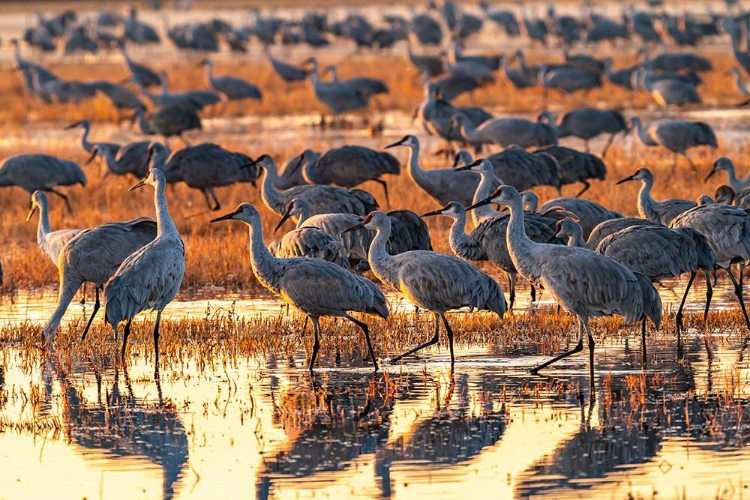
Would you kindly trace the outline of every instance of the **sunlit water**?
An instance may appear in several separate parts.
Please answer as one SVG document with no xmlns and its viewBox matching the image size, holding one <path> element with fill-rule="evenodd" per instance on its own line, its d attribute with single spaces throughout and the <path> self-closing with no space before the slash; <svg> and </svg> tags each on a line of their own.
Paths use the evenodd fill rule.
<svg viewBox="0 0 750 500">
<path fill-rule="evenodd" d="M 373 375 L 371 367 L 346 358 L 340 365 L 327 358 L 312 380 L 304 368 L 304 349 L 295 360 L 244 358 L 216 372 L 190 364 L 164 368 L 158 384 L 152 378 L 152 365 L 133 359 L 127 373 L 112 369 L 95 374 L 84 360 L 51 360 L 9 349 L 0 352 L 0 498 L 399 498 L 490 498 L 547 497 L 553 498 L 702 497 L 739 498 L 747 495 L 750 428 L 750 366 L 742 332 L 714 332 L 709 336 L 689 330 L 680 355 L 668 334 L 649 346 L 649 363 L 643 371 L 637 333 L 626 339 L 598 339 L 596 402 L 588 400 L 587 355 L 574 356 L 545 372 L 546 377 L 528 375 L 527 368 L 546 359 L 541 354 L 523 355 L 487 345 L 458 348 L 455 375 L 451 379 L 446 349 L 433 349 L 396 367 L 381 360 L 382 371 Z M 203 318 L 210 309 L 231 308 L 247 317 L 279 313 L 282 304 L 272 298 L 225 295 L 206 290 L 187 301 L 173 303 L 167 311 L 172 318 Z M 4 299 L 0 312 L 2 323 L 46 322 L 55 296 L 31 293 Z M 724 284 L 716 291 L 717 306 L 728 306 L 731 295 Z M 674 307 L 682 291 L 662 288 L 667 307 Z M 692 308 L 700 310 L 704 291 L 698 288 L 689 298 Z M 84 316 L 84 306 L 72 305 L 67 320 Z M 388 297 L 397 308 L 408 311 L 412 306 L 393 295 Z"/>
</svg>

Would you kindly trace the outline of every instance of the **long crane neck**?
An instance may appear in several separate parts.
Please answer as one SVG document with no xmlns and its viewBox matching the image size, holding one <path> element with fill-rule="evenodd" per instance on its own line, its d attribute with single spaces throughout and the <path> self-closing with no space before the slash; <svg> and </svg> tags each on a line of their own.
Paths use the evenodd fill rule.
<svg viewBox="0 0 750 500">
<path fill-rule="evenodd" d="M 40 202 L 36 202 L 39 210 L 39 219 L 37 229 L 37 242 L 40 244 L 47 235 L 52 232 L 49 217 L 49 211 L 47 202 L 45 200 Z"/>
<path fill-rule="evenodd" d="M 642 143 L 646 145 L 657 145 L 651 138 L 646 131 L 641 121 L 639 120 L 635 120 L 634 123 L 636 127 L 637 133 Z"/>
<path fill-rule="evenodd" d="M 146 118 L 142 110 L 138 110 L 136 116 L 138 120 L 139 127 L 144 134 L 148 135 L 152 135 L 156 133 L 156 132 L 153 128 L 150 123 Z"/>
<path fill-rule="evenodd" d="M 303 179 L 309 184 L 317 184 L 319 176 L 318 177 L 319 172 L 317 168 L 317 158 L 310 156 L 305 155 L 304 164 L 301 171 Z"/>
<path fill-rule="evenodd" d="M 275 188 L 274 183 L 278 178 L 278 174 L 275 167 L 271 166 L 263 166 L 263 176 L 261 193 L 264 203 L 272 210 L 278 213 L 283 212 L 285 208 L 283 199 L 279 192 Z"/>
<path fill-rule="evenodd" d="M 482 248 L 476 241 L 472 242 L 465 231 L 466 217 L 465 211 L 455 215 L 449 234 L 449 242 L 451 250 L 458 256 L 464 259 L 471 260 L 484 260 L 486 256 Z"/>
<path fill-rule="evenodd" d="M 300 229 L 305 221 L 309 218 L 310 214 L 310 209 L 308 204 L 304 203 L 299 206 L 299 212 L 297 224 L 296 229 Z"/>
<path fill-rule="evenodd" d="M 467 119 L 462 120 L 459 130 L 461 134 L 467 141 L 472 142 L 479 142 L 477 136 L 477 130 L 475 126 L 470 122 Z"/>
<path fill-rule="evenodd" d="M 656 212 L 656 203 L 652 196 L 651 191 L 653 184 L 653 178 L 647 178 L 642 180 L 642 185 L 639 192 L 638 205 L 638 209 L 641 216 L 642 217 L 647 219 L 658 220 L 659 216 Z"/>
<path fill-rule="evenodd" d="M 166 181 L 161 179 L 156 182 L 154 199 L 156 212 L 157 226 L 157 237 L 176 239 L 181 241 L 178 231 L 168 211 L 166 195 L 165 191 L 166 185 Z"/>
<path fill-rule="evenodd" d="M 276 285 L 275 273 L 274 270 L 279 260 L 271 254 L 265 244 L 262 229 L 262 223 L 259 216 L 248 224 L 249 228 L 249 250 L 253 271 L 260 284 L 279 294 L 279 289 Z"/>
<path fill-rule="evenodd" d="M 107 166 L 110 171 L 117 174 L 122 173 L 119 168 L 119 165 L 111 149 L 104 147 L 101 154 L 103 154 Z M 161 168 L 160 166 L 156 168 Z"/>
<path fill-rule="evenodd" d="M 477 172 L 481 175 L 481 179 L 477 187 L 473 199 L 473 203 L 476 203 L 489 197 L 491 194 L 494 177 L 494 171 L 481 170 Z M 487 218 L 502 215 L 501 213 L 495 210 L 489 205 L 484 205 L 472 210 L 472 220 L 475 226 L 479 225 L 481 221 Z"/>
<path fill-rule="evenodd" d="M 534 275 L 533 270 L 534 264 L 532 259 L 536 249 L 540 245 L 529 238 L 525 231 L 524 218 L 524 214 L 522 201 L 519 197 L 514 199 L 509 203 L 510 215 L 506 236 L 506 243 L 514 265 L 519 272 L 525 277 L 529 277 Z"/>
<path fill-rule="evenodd" d="M 376 234 L 371 243 L 368 253 L 368 262 L 372 271 L 378 278 L 387 283 L 393 281 L 386 278 L 389 274 L 389 263 L 393 260 L 387 251 L 387 243 L 391 233 L 391 225 L 390 220 L 385 220 L 382 226 L 377 228 Z"/>
<path fill-rule="evenodd" d="M 726 168 L 727 173 L 730 186 L 734 187 L 738 184 L 739 180 L 736 174 L 735 168 L 733 164 L 729 164 Z M 738 191 L 737 189 L 734 190 Z"/>
<path fill-rule="evenodd" d="M 408 156 L 406 164 L 408 173 L 417 184 L 420 184 L 426 176 L 425 171 L 419 166 L 420 144 L 416 143 L 409 146 L 408 149 Z"/>
<path fill-rule="evenodd" d="M 81 142 L 83 147 L 87 152 L 91 152 L 93 145 L 92 143 L 88 141 L 88 137 L 90 132 L 90 126 L 88 122 L 84 122 L 81 126 L 82 126 L 84 131 L 82 137 Z"/>
</svg>

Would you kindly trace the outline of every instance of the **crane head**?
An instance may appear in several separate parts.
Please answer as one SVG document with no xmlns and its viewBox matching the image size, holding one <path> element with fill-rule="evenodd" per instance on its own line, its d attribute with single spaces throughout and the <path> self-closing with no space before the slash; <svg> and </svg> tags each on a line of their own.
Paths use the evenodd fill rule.
<svg viewBox="0 0 750 500">
<path fill-rule="evenodd" d="M 31 196 L 31 207 L 26 219 L 27 223 L 29 221 L 36 210 L 38 208 L 47 206 L 47 199 L 45 194 L 41 191 L 37 190 Z"/>
<path fill-rule="evenodd" d="M 576 221 L 570 218 L 566 218 L 560 220 L 556 222 L 554 237 L 551 239 L 558 238 L 563 239 L 572 237 L 577 234 L 581 234 L 582 230 L 580 224 Z"/>
<path fill-rule="evenodd" d="M 507 185 L 501 185 L 488 197 L 478 202 L 473 204 L 466 208 L 466 212 L 472 209 L 491 204 L 497 204 L 503 206 L 509 206 L 511 202 L 522 203 L 521 196 L 513 186 Z"/>
<path fill-rule="evenodd" d="M 465 170 L 468 169 L 464 167 L 466 167 L 474 161 L 473 157 L 470 152 L 463 149 L 460 149 L 456 154 L 454 158 L 453 168 L 459 167 Z"/>
<path fill-rule="evenodd" d="M 444 215 L 454 217 L 464 213 L 465 212 L 465 208 L 461 203 L 456 201 L 452 201 L 447 204 L 443 207 L 437 210 L 425 213 L 420 217 L 425 217 L 439 215 Z"/>
<path fill-rule="evenodd" d="M 300 211 L 297 205 L 297 198 L 291 200 L 288 204 L 284 214 L 283 214 L 282 218 L 277 225 L 274 230 L 274 232 L 278 231 L 278 230 L 288 219 L 294 215 L 299 215 Z"/>
<path fill-rule="evenodd" d="M 622 179 L 617 182 L 618 185 L 627 182 L 635 180 L 640 180 L 645 181 L 649 179 L 653 179 L 653 175 L 651 173 L 649 169 L 644 167 L 645 168 L 640 168 L 632 175 Z"/>
<path fill-rule="evenodd" d="M 387 149 L 399 146 L 406 146 L 411 147 L 419 144 L 418 140 L 415 136 L 411 135 L 406 135 L 400 140 L 384 147 Z"/>
<path fill-rule="evenodd" d="M 256 208 L 251 204 L 247 203 L 244 203 L 239 205 L 235 211 L 213 219 L 209 221 L 212 223 L 225 220 L 240 220 L 249 224 L 256 222 L 260 222 L 260 215 Z"/>
<path fill-rule="evenodd" d="M 480 172 L 493 170 L 492 164 L 484 158 L 479 158 L 464 166 L 456 168 L 457 171 L 468 171 L 466 170 L 476 171 Z"/>
<path fill-rule="evenodd" d="M 129 188 L 129 191 L 133 191 L 142 187 L 148 184 L 156 187 L 159 184 L 163 184 L 162 185 L 166 183 L 166 179 L 162 171 L 156 168 L 150 168 L 146 176 L 137 183 Z"/>
<path fill-rule="evenodd" d="M 80 126 L 86 128 L 90 125 L 89 124 L 88 120 L 80 120 L 76 122 L 69 125 L 63 128 L 66 130 L 72 129 Z"/>
<path fill-rule="evenodd" d="M 736 193 L 732 187 L 727 185 L 721 185 L 716 189 L 714 198 L 716 203 L 720 203 L 730 205 L 732 205 L 736 197 Z"/>
<path fill-rule="evenodd" d="M 87 165 L 89 164 L 97 157 L 99 153 L 99 149 L 98 145 L 94 145 L 92 148 L 90 157 L 88 159 L 85 163 Z"/>
<path fill-rule="evenodd" d="M 391 223 L 390 218 L 384 212 L 378 211 L 374 211 L 369 214 L 358 224 L 344 230 L 341 234 L 364 229 L 371 229 L 376 230 L 380 228 L 386 228 L 390 231 Z"/>
<path fill-rule="evenodd" d="M 719 157 L 714 163 L 712 169 L 707 176 L 703 182 L 707 182 L 713 175 L 719 171 L 723 170 L 725 171 L 734 170 L 734 164 L 729 158 L 725 157 Z"/>
</svg>

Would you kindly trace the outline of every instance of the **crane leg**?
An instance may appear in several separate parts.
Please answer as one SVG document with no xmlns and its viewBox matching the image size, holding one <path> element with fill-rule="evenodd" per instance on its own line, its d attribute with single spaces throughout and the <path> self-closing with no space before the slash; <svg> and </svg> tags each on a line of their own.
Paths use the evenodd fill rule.
<svg viewBox="0 0 750 500">
<path fill-rule="evenodd" d="M 186 140 L 182 134 L 183 133 L 179 133 L 178 135 L 179 137 L 186 146 L 190 146 L 191 145 L 187 139 Z"/>
<path fill-rule="evenodd" d="M 595 400 L 595 390 L 594 367 L 594 352 L 595 344 L 590 328 L 588 321 L 582 324 L 586 330 L 588 339 L 589 355 L 590 380 L 591 400 Z M 645 318 L 644 320 L 644 333 L 645 331 Z M 645 355 L 645 345 L 644 347 L 644 357 Z M 645 357 L 644 360 L 645 363 Z"/>
<path fill-rule="evenodd" d="M 391 359 L 391 362 L 397 362 L 403 358 L 412 354 L 422 349 L 437 343 L 439 339 L 438 332 L 439 334 L 439 321 L 440 317 L 437 312 L 433 312 L 434 317 L 435 321 L 435 332 L 433 337 L 428 341 L 406 352 Z"/>
<path fill-rule="evenodd" d="M 745 306 L 741 288 L 734 275 L 730 268 L 728 268 L 727 271 L 734 285 L 734 292 L 737 297 L 741 307 L 748 329 L 750 329 L 750 320 Z"/>
<path fill-rule="evenodd" d="M 155 365 L 154 372 L 154 378 L 158 380 L 159 372 L 159 329 L 160 321 L 162 310 L 159 310 L 156 315 L 154 331 L 153 330 L 154 348 L 155 359 L 154 364 Z"/>
<path fill-rule="evenodd" d="M 509 300 L 509 310 L 512 310 L 514 305 L 515 299 L 515 274 L 507 273 L 509 292 L 510 295 Z"/>
<path fill-rule="evenodd" d="M 319 348 L 319 318 L 314 316 L 308 316 L 313 324 L 314 340 L 313 348 L 308 368 L 311 374 L 313 373 L 313 368 L 314 364 Z"/>
<path fill-rule="evenodd" d="M 688 295 L 689 291 L 696 276 L 696 272 L 694 270 L 691 274 L 686 288 L 681 302 L 676 316 L 676 324 L 678 339 L 678 346 L 680 343 L 680 338 L 683 325 L 683 316 L 682 311 Z"/>
<path fill-rule="evenodd" d="M 706 294 L 706 303 L 704 313 L 704 319 L 703 317 L 704 327 L 705 327 L 707 321 L 707 317 L 712 296 L 713 292 L 712 289 L 712 285 L 709 273 L 706 271 L 704 271 L 706 280 L 706 285 L 707 289 Z"/>
<path fill-rule="evenodd" d="M 685 158 L 686 158 L 690 165 L 693 172 L 697 172 L 697 168 L 693 161 L 692 161 L 688 155 L 684 153 L 679 153 Z"/>
<path fill-rule="evenodd" d="M 124 330 L 123 340 L 123 344 L 121 354 L 121 361 L 124 365 L 125 363 L 125 357 L 127 341 L 130 333 L 131 322 L 130 318 L 126 323 Z"/>
<path fill-rule="evenodd" d="M 584 180 L 579 181 L 584 185 L 583 189 L 580 190 L 575 196 L 575 197 L 579 197 L 590 188 L 590 183 Z"/>
<path fill-rule="evenodd" d="M 454 355 L 454 335 L 452 330 L 444 314 L 445 313 L 440 313 L 440 317 L 442 318 L 447 334 L 449 341 L 449 345 L 451 360 L 451 371 L 453 371 L 454 367 L 455 360 Z"/>
<path fill-rule="evenodd" d="M 68 197 L 64 194 L 52 188 L 46 189 L 46 191 L 53 193 L 60 197 L 65 201 L 67 209 L 68 209 L 69 213 L 73 213 Z"/>
<path fill-rule="evenodd" d="M 645 368 L 647 360 L 646 345 L 646 316 L 642 317 L 641 328 L 641 337 L 642 345 L 641 343 L 642 353 L 642 363 Z"/>
<path fill-rule="evenodd" d="M 221 207 L 217 197 L 213 188 L 204 188 L 202 191 L 204 195 L 208 208 L 212 211 L 218 211 Z M 212 206 L 211 198 L 213 198 L 213 204 Z"/>
<path fill-rule="evenodd" d="M 384 194 L 386 202 L 388 209 L 390 209 L 390 205 L 388 191 L 387 183 L 384 180 L 380 179 L 371 179 L 374 181 L 382 185 L 384 190 Z"/>
<path fill-rule="evenodd" d="M 366 323 L 360 321 L 346 314 L 344 316 L 355 324 L 360 327 L 363 332 L 365 336 L 370 354 L 374 367 L 375 371 L 379 370 L 377 360 L 372 345 L 368 327 Z"/>
<path fill-rule="evenodd" d="M 98 311 L 100 307 L 100 287 L 96 286 L 95 289 L 95 302 L 94 306 L 93 311 L 83 332 L 82 336 L 81 341 L 85 340 L 87 333 L 92 323 L 94 318 Z"/>
<path fill-rule="evenodd" d="M 579 327 L 579 340 L 576 346 L 571 350 L 563 353 L 531 369 L 530 373 L 534 374 L 538 374 L 539 370 L 543 369 L 560 360 L 579 352 L 583 350 L 583 341 L 584 325 L 583 321 L 579 317 L 578 321 Z M 590 347 L 593 342 L 593 338 L 590 337 Z M 593 348 L 591 351 L 591 355 L 593 358 Z"/>
<path fill-rule="evenodd" d="M 614 138 L 615 138 L 616 134 L 610 134 L 609 138 L 605 146 L 600 154 L 601 159 L 604 160 L 608 151 L 609 148 L 613 142 Z"/>
<path fill-rule="evenodd" d="M 530 290 L 531 300 L 532 304 L 537 301 L 536 294 L 536 290 L 535 286 L 531 283 L 530 284 Z"/>
</svg>

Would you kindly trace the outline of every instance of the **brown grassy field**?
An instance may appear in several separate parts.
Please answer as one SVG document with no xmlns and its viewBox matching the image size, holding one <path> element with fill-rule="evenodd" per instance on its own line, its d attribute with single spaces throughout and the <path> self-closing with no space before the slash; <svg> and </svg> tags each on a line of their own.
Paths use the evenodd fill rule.
<svg viewBox="0 0 750 500">
<path fill-rule="evenodd" d="M 206 212 L 202 195 L 179 185 L 168 193 L 171 211 L 186 244 L 187 270 L 183 286 L 187 290 L 211 284 L 239 290 L 256 287 L 248 261 L 246 228 L 237 222 L 212 226 L 207 221 L 216 214 Z M 716 184 L 707 185 L 701 181 L 717 154 L 730 155 L 742 169 L 746 159 L 744 146 L 727 149 L 720 139 L 719 152 L 697 150 L 690 153 L 700 167 L 699 172 L 692 172 L 682 158 L 674 169 L 672 155 L 660 148 L 646 148 L 631 139 L 626 143 L 615 142 L 607 158 L 609 174 L 605 182 L 594 185 L 585 196 L 622 213 L 635 214 L 636 185 L 615 186 L 615 182 L 643 165 L 651 168 L 658 179 L 654 192 L 656 198 L 676 197 L 694 199 L 702 193 L 712 194 Z M 20 287 L 51 287 L 57 282 L 56 269 L 35 246 L 35 222 L 23 222 L 29 202 L 26 193 L 17 188 L 4 188 L 0 200 L 0 241 L 6 284 L 1 290 L 6 294 Z M 87 167 L 90 182 L 86 187 L 64 188 L 71 196 L 76 212 L 71 216 L 65 213 L 59 198 L 51 196 L 51 220 L 53 229 L 68 227 L 89 227 L 113 220 L 127 220 L 137 215 L 153 215 L 152 190 L 126 193 L 133 179 L 110 176 L 102 180 L 99 167 L 94 163 Z M 95 121 L 114 121 L 117 115 L 107 102 L 99 98 L 81 105 L 44 105 L 28 97 L 17 74 L 8 68 L 0 80 L 0 128 L 10 136 L 53 122 L 86 118 Z M 280 115 L 323 111 L 306 85 L 282 87 L 266 63 L 238 61 L 217 64 L 216 74 L 233 73 L 259 83 L 265 96 L 262 104 L 230 105 L 226 112 L 229 116 L 250 115 Z M 404 58 L 387 55 L 370 55 L 346 60 L 340 66 L 341 77 L 358 74 L 384 77 L 392 92 L 387 96 L 378 98 L 377 109 L 409 112 L 422 100 L 422 91 L 413 71 L 383 72 L 382 67 L 407 66 Z M 516 91 L 500 76 L 498 82 L 458 101 L 490 107 L 498 114 L 509 112 L 537 112 L 542 108 L 539 89 Z M 644 93 L 630 94 L 609 84 L 584 96 L 552 96 L 550 108 L 560 111 L 586 104 L 624 109 L 628 112 L 652 106 L 651 98 Z M 701 90 L 707 107 L 729 107 L 738 100 L 729 78 L 724 73 L 733 63 L 730 52 L 715 46 L 706 48 L 716 67 Z M 88 156 L 80 149 L 76 133 L 69 141 L 42 141 L 42 148 L 32 148 L 20 141 L 9 139 L 0 144 L 0 157 L 29 152 L 46 152 L 83 163 Z M 432 200 L 417 189 L 407 174 L 389 180 L 393 208 L 408 208 L 420 213 L 437 208 Z M 51 67 L 63 77 L 84 79 L 105 78 L 116 80 L 126 76 L 121 62 L 95 64 L 70 64 Z M 227 138 L 219 136 L 209 138 L 228 148 L 247 152 L 267 151 L 280 162 L 299 151 L 299 145 L 269 144 L 254 145 L 250 151 L 245 140 L 233 135 Z M 258 190 L 248 184 L 218 189 L 226 213 L 242 202 L 261 204 Z M 168 68 L 172 77 L 172 89 L 184 89 L 203 79 L 203 70 L 192 63 Z M 438 218 L 430 221 L 434 248 L 447 253 L 448 219 Z M 279 218 L 263 207 L 267 242 L 272 238 L 271 230 Z M 425 168 L 444 166 L 445 161 L 425 152 L 421 162 Z M 632 62 L 635 58 L 622 50 L 617 57 L 617 67 Z M 550 53 L 534 52 L 529 55 L 532 61 L 557 57 Z M 557 196 L 552 189 L 539 189 L 542 201 Z M 372 183 L 363 185 L 380 197 L 381 189 Z M 322 139 L 311 145 L 323 149 L 331 146 Z M 581 148 L 580 142 L 574 139 L 563 143 Z M 567 187 L 564 193 L 573 194 L 579 188 Z M 382 137 L 382 146 L 390 142 L 393 137 Z"/>
</svg>

